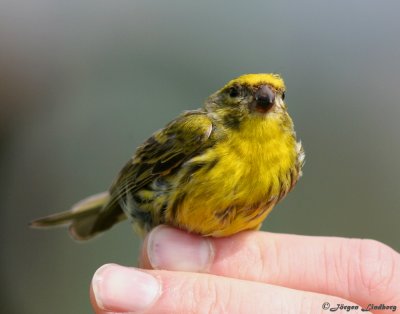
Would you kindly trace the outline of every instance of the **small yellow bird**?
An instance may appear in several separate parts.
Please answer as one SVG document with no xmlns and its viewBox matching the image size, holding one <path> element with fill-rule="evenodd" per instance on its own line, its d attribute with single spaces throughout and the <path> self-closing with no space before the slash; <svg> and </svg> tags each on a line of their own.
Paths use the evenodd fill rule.
<svg viewBox="0 0 400 314">
<path fill-rule="evenodd" d="M 88 198 L 76 204 L 71 210 L 41 218 L 30 223 L 34 228 L 68 224 L 72 237 L 78 240 L 86 240 L 111 227 L 119 221 L 129 218 L 137 232 L 143 235 L 158 224 L 166 224 L 206 236 L 228 236 L 243 230 L 257 229 L 272 209 L 293 187 L 301 175 L 304 161 L 304 153 L 301 143 L 297 141 L 292 121 L 284 104 L 285 84 L 278 74 L 247 74 L 232 80 L 205 100 L 204 108 L 185 112 L 154 134 L 138 148 L 131 160 L 124 166 L 108 191 Z"/>
</svg>

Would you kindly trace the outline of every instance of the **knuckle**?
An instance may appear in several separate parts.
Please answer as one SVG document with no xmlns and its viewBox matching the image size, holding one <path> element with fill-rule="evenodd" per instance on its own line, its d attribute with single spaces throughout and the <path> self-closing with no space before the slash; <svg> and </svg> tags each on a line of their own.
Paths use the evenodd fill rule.
<svg viewBox="0 0 400 314">
<path fill-rule="evenodd" d="M 283 269 L 286 270 L 288 269 L 287 265 L 283 265 L 283 261 L 288 260 L 280 258 L 281 253 L 280 246 L 277 240 L 271 237 L 266 238 L 257 238 L 249 245 L 247 245 L 248 251 L 246 255 L 247 259 L 246 265 L 248 272 L 254 272 L 250 277 L 248 273 L 246 278 L 250 278 L 253 280 L 266 282 L 275 281 L 281 274 Z"/>
<path fill-rule="evenodd" d="M 380 297 L 388 297 L 388 289 L 394 277 L 394 272 L 396 268 L 400 266 L 398 259 L 391 248 L 384 244 L 375 240 L 364 239 L 366 240 L 359 240 L 358 247 L 357 261 L 359 268 L 359 274 L 362 287 L 364 288 L 369 296 Z"/>
<path fill-rule="evenodd" d="M 290 260 L 287 252 L 281 249 L 281 243 L 275 236 L 262 236 L 258 233 L 246 232 L 232 237 L 232 239 L 218 239 L 217 251 L 222 250 L 222 254 L 217 253 L 217 258 L 213 265 L 213 273 L 229 277 L 254 281 L 267 282 L 275 282 L 281 275 L 290 270 Z"/>
</svg>

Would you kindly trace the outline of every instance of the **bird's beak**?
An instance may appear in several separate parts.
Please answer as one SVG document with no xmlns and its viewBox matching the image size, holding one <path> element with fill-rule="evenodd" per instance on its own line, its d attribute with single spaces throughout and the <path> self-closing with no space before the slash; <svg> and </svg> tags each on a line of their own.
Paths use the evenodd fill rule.
<svg viewBox="0 0 400 314">
<path fill-rule="evenodd" d="M 252 109 L 260 113 L 265 113 L 269 111 L 274 105 L 276 100 L 275 93 L 268 85 L 260 85 L 254 94 L 254 101 L 252 105 Z"/>
</svg>

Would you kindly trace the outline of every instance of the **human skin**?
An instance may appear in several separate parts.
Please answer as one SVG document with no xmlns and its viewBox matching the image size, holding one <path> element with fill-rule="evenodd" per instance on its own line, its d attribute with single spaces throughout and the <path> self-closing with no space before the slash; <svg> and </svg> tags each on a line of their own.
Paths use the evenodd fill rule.
<svg viewBox="0 0 400 314">
<path fill-rule="evenodd" d="M 158 226 L 145 238 L 139 262 L 140 268 L 126 267 L 113 264 L 105 264 L 97 270 L 93 278 L 90 290 L 91 300 L 95 314 L 114 313 L 286 313 L 328 313 L 322 307 L 325 302 L 329 302 L 331 310 L 342 304 L 346 307 L 359 305 L 359 309 L 352 309 L 350 313 L 366 313 L 361 311 L 362 307 L 369 310 L 368 304 L 392 306 L 397 306 L 396 312 L 400 310 L 400 254 L 384 244 L 373 240 L 350 239 L 331 237 L 317 237 L 270 233 L 258 231 L 248 231 L 224 238 L 206 238 L 190 234 L 180 230 L 165 226 Z M 372 313 L 390 313 L 394 310 L 371 310 Z M 338 308 L 337 313 L 349 313 L 346 308 Z"/>
</svg>

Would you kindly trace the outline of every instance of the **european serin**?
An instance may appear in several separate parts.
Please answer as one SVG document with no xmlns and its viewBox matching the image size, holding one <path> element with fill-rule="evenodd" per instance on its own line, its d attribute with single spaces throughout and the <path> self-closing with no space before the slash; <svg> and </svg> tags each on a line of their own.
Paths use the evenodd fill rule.
<svg viewBox="0 0 400 314">
<path fill-rule="evenodd" d="M 134 155 L 120 172 L 108 191 L 88 198 L 75 205 L 71 210 L 32 221 L 32 226 L 41 227 L 68 224 L 71 235 L 78 240 L 88 239 L 128 217 L 138 232 L 144 234 L 159 224 L 166 224 L 207 236 L 226 236 L 248 229 L 257 229 L 275 205 L 293 188 L 300 176 L 304 160 L 304 154 L 301 143 L 297 142 L 292 121 L 284 104 L 285 84 L 278 74 L 247 74 L 233 80 L 207 98 L 202 109 L 185 112 L 153 135 L 139 147 Z"/>
</svg>

